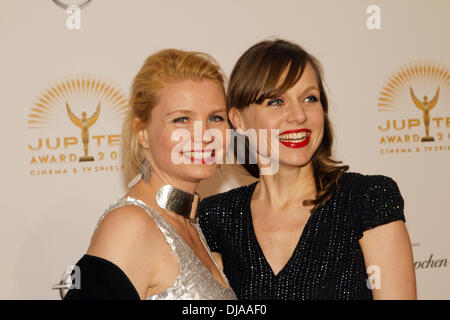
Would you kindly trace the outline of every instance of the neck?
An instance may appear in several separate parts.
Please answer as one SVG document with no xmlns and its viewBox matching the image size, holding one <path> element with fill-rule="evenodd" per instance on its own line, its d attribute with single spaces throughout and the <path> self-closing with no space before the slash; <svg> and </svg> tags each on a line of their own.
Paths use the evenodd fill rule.
<svg viewBox="0 0 450 320">
<path fill-rule="evenodd" d="M 196 190 L 199 182 L 194 182 L 183 180 L 174 177 L 170 177 L 165 173 L 155 169 L 150 178 L 149 184 L 153 186 L 154 189 L 158 190 L 162 187 L 166 185 L 170 185 L 181 190 L 193 194 Z"/>
<path fill-rule="evenodd" d="M 315 183 L 313 170 L 311 162 L 303 167 L 285 166 L 280 164 L 278 172 L 274 175 L 264 175 L 260 177 L 260 181 L 257 186 L 254 193 L 253 199 L 265 202 L 272 208 L 282 209 L 293 203 L 298 203 L 307 199 L 314 199 L 316 192 Z"/>
<path fill-rule="evenodd" d="M 164 174 L 162 171 L 153 171 L 148 183 L 144 182 L 142 179 L 130 190 L 129 195 L 138 197 L 150 205 L 154 208 L 159 209 L 169 218 L 183 223 L 188 223 L 190 210 L 178 210 L 172 211 L 168 208 L 160 205 L 161 201 L 158 204 L 157 197 L 161 200 L 161 197 L 158 197 L 158 191 L 163 190 L 170 190 L 170 188 L 160 189 L 168 185 L 188 194 L 194 194 L 197 187 L 198 183 L 194 182 L 182 181 L 170 177 Z M 162 199 L 167 199 L 167 197 L 162 197 Z"/>
</svg>

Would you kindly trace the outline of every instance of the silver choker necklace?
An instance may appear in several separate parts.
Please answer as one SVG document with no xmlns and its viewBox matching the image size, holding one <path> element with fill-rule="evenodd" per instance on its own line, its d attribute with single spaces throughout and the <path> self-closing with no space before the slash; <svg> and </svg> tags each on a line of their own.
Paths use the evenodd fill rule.
<svg viewBox="0 0 450 320">
<path fill-rule="evenodd" d="M 156 195 L 156 203 L 162 208 L 189 219 L 193 221 L 196 217 L 196 211 L 200 197 L 198 193 L 196 192 L 192 194 L 179 189 L 171 185 L 165 185 L 159 189 Z M 149 183 L 149 179 L 152 171 L 152 169 L 145 157 L 143 163 L 146 168 L 144 172 L 139 168 L 140 173 L 127 185 L 130 188 L 137 184 L 142 178 L 145 183 Z"/>
<path fill-rule="evenodd" d="M 179 189 L 171 185 L 165 185 L 159 189 L 156 195 L 156 201 L 161 208 L 165 209 L 189 219 L 193 221 L 196 217 L 196 212 L 198 204 L 200 197 L 198 193 L 196 192 L 192 194 Z"/>
</svg>

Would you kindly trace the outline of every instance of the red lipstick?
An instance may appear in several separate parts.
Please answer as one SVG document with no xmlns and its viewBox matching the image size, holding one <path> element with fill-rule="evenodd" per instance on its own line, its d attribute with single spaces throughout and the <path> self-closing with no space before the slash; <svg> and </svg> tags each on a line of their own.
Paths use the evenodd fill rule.
<svg viewBox="0 0 450 320">
<path fill-rule="evenodd" d="M 284 145 L 290 148 L 300 148 L 304 147 L 309 144 L 310 139 L 312 130 L 306 129 L 295 129 L 293 130 L 288 130 L 283 132 L 278 135 L 280 136 L 285 134 L 294 133 L 305 132 L 307 133 L 307 137 L 302 141 L 300 142 L 296 142 L 285 140 L 281 140 L 279 137 L 279 141 Z"/>
<path fill-rule="evenodd" d="M 184 153 L 182 153 L 186 158 L 190 160 L 192 164 L 211 164 L 214 162 L 215 158 L 215 149 L 211 150 L 208 151 L 211 151 L 211 157 L 207 158 L 197 159 L 191 156 L 188 156 Z M 196 152 L 203 153 L 207 151 L 205 150 L 197 151 L 195 150 L 191 150 L 191 154 L 192 152 Z"/>
</svg>

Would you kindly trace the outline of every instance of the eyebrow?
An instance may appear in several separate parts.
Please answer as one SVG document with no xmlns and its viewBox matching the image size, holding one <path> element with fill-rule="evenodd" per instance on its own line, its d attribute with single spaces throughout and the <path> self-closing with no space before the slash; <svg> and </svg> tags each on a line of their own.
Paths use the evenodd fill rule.
<svg viewBox="0 0 450 320">
<path fill-rule="evenodd" d="M 320 90 L 317 86 L 313 85 L 312 85 L 310 86 L 309 86 L 303 90 L 303 93 L 308 91 L 312 89 L 314 89 L 320 92 Z"/>
<path fill-rule="evenodd" d="M 227 112 L 226 108 L 219 108 L 217 109 L 216 109 L 210 112 L 210 114 L 218 113 L 223 112 L 227 113 Z"/>
<path fill-rule="evenodd" d="M 189 114 L 193 113 L 192 110 L 186 109 L 177 109 L 173 111 L 166 114 L 166 116 L 170 116 L 177 113 L 182 113 Z"/>
<path fill-rule="evenodd" d="M 196 113 L 189 109 L 178 109 L 176 110 L 175 110 L 166 114 L 167 117 L 171 116 L 171 115 L 180 113 L 183 114 L 191 114 Z M 221 109 L 216 109 L 210 112 L 209 114 L 212 114 L 222 112 L 226 113 L 228 111 L 224 108 L 219 108 Z"/>
</svg>

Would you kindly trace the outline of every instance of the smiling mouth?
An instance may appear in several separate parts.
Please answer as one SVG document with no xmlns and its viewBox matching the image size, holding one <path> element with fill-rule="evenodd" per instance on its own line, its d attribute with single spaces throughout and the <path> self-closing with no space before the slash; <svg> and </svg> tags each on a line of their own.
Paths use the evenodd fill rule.
<svg viewBox="0 0 450 320">
<path fill-rule="evenodd" d="M 182 152 L 183 156 L 189 159 L 194 163 L 198 164 L 202 163 L 202 164 L 206 163 L 210 163 L 214 161 L 215 157 L 215 149 L 212 149 L 208 150 L 197 151 L 193 150 L 187 151 Z"/>
<path fill-rule="evenodd" d="M 309 143 L 312 131 L 308 129 L 301 129 L 299 130 L 293 130 L 285 131 L 279 135 L 279 139 L 282 144 L 288 147 L 294 148 L 298 148 L 306 146 Z"/>
</svg>

